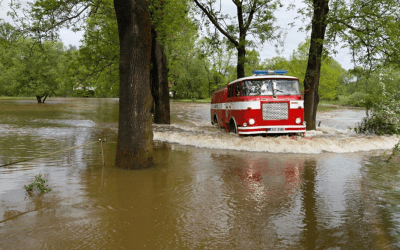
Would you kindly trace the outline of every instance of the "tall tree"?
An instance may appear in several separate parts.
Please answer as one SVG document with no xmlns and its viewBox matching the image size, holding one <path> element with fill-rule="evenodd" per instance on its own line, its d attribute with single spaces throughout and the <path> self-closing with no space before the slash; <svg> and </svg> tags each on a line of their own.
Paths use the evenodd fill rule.
<svg viewBox="0 0 400 250">
<path fill-rule="evenodd" d="M 152 119 L 150 113 L 152 102 L 150 83 L 150 68 L 152 44 L 151 27 L 151 21 L 148 9 L 148 3 L 144 0 L 134 0 L 130 1 L 118 0 L 114 0 L 114 5 L 116 12 L 118 27 L 120 46 L 120 99 L 119 112 L 118 135 L 116 159 L 116 166 L 123 168 L 131 168 L 135 169 L 147 167 L 152 165 L 153 140 L 152 123 Z"/>
<path fill-rule="evenodd" d="M 275 39 L 279 37 L 276 33 L 272 23 L 275 21 L 273 14 L 280 2 L 271 0 L 232 0 L 237 10 L 237 23 L 235 23 L 233 18 L 223 14 L 221 10 L 221 3 L 219 3 L 215 0 L 206 0 L 202 3 L 201 0 L 193 0 L 196 4 L 202 11 L 202 12 L 221 34 L 222 33 L 237 50 L 237 78 L 245 77 L 246 46 L 251 45 L 251 41 L 247 39 L 248 34 L 259 39 L 262 44 L 264 41 Z"/>
<path fill-rule="evenodd" d="M 149 8 L 152 21 L 152 39 L 153 43 L 152 48 L 152 66 L 151 75 L 152 95 L 154 99 L 154 123 L 165 124 L 170 124 L 169 86 L 168 77 L 168 72 L 167 49 L 176 34 L 182 31 L 183 27 L 190 25 L 192 22 L 189 17 L 188 0 L 149 0 Z"/>
<path fill-rule="evenodd" d="M 311 23 L 311 37 L 309 55 L 305 77 L 304 82 L 304 89 L 305 115 L 304 119 L 306 122 L 306 130 L 312 130 L 316 128 L 316 118 L 317 108 L 319 101 L 319 96 L 318 92 L 320 73 L 322 58 L 323 46 L 327 24 L 327 20 L 329 9 L 329 0 L 313 0 L 313 15 Z"/>
<path fill-rule="evenodd" d="M 400 27 L 399 17 L 400 3 L 398 0 L 377 0 L 373 1 L 355 0 L 351 1 L 341 0 L 306 0 L 305 2 L 309 4 L 309 8 L 302 11 L 304 15 L 312 15 L 311 24 L 311 40 L 308 63 L 304 81 L 305 95 L 305 120 L 307 124 L 307 130 L 311 130 L 316 128 L 316 115 L 319 98 L 318 91 L 321 65 L 324 49 L 332 45 L 337 45 L 339 39 L 354 52 L 353 61 L 368 66 L 371 72 L 379 63 L 386 62 L 393 63 L 399 56 L 400 51 L 395 48 L 399 45 Z"/>
<path fill-rule="evenodd" d="M 158 40 L 159 32 L 152 28 L 152 52 L 151 59 L 152 57 L 151 80 L 151 90 L 154 101 L 154 123 L 163 124 L 170 124 L 170 116 L 169 93 L 167 59 L 164 49 L 162 45 Z"/>
</svg>

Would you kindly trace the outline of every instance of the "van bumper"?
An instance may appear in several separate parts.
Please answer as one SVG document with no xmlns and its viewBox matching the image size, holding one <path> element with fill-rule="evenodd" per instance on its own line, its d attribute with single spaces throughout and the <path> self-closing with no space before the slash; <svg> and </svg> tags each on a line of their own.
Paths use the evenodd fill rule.
<svg viewBox="0 0 400 250">
<path fill-rule="evenodd" d="M 239 135 L 260 134 L 264 134 L 295 133 L 302 133 L 306 132 L 306 127 L 303 125 L 288 125 L 286 126 L 278 125 L 276 126 L 256 126 L 242 127 L 238 127 L 238 133 Z"/>
</svg>

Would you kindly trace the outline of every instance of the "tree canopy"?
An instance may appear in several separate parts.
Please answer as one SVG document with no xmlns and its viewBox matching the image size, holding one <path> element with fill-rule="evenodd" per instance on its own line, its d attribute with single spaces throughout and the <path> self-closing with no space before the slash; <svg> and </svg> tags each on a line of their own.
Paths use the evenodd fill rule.
<svg viewBox="0 0 400 250">
<path fill-rule="evenodd" d="M 16 45 L 7 45 L 0 46 L 0 69 L 2 73 L 0 76 L 0 94 L 15 96 L 35 96 L 40 104 L 45 101 L 41 98 L 50 95 L 62 95 L 65 89 L 66 80 L 64 68 L 67 61 L 62 43 L 54 43 L 46 40 L 43 44 L 39 44 L 30 39 L 14 41 Z"/>
<path fill-rule="evenodd" d="M 380 0 L 372 1 L 354 0 L 350 1 L 346 0 L 331 0 L 331 11 L 327 21 L 329 24 L 327 34 L 327 40 L 334 42 L 338 39 L 343 42 L 345 47 L 347 47 L 351 50 L 353 59 L 355 65 L 359 65 L 373 69 L 380 64 L 399 63 L 399 53 L 400 17 L 400 2 L 397 0 Z"/>
<path fill-rule="evenodd" d="M 236 15 L 224 14 L 220 3 L 215 0 L 208 0 L 204 1 L 198 0 L 193 0 L 206 18 L 206 25 L 208 26 L 210 22 L 237 50 L 237 78 L 245 77 L 245 69 L 244 65 L 246 61 L 246 47 L 255 44 L 247 38 L 250 35 L 257 39 L 262 43 L 279 38 L 279 34 L 274 26 L 275 18 L 273 14 L 276 9 L 280 5 L 280 1 L 266 0 L 245 0 L 241 1 L 235 0 L 232 1 L 235 6 L 237 11 Z M 214 34 L 214 37 L 219 37 Z"/>
</svg>

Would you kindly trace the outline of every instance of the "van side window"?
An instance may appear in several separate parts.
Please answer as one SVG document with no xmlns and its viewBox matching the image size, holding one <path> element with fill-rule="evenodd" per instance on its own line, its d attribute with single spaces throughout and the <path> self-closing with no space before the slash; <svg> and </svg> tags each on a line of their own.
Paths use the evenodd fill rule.
<svg viewBox="0 0 400 250">
<path fill-rule="evenodd" d="M 241 84 L 242 83 L 239 82 L 235 83 L 235 96 L 240 96 L 241 90 L 240 86 L 241 88 Z"/>
<path fill-rule="evenodd" d="M 228 98 L 231 97 L 232 97 L 232 89 L 233 85 L 228 85 Z"/>
</svg>

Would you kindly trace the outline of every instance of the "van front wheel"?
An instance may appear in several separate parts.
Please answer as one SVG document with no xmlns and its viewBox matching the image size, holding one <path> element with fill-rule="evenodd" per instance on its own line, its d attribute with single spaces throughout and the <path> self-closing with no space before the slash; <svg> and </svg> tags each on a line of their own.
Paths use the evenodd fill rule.
<svg viewBox="0 0 400 250">
<path fill-rule="evenodd" d="M 231 120 L 230 125 L 230 131 L 231 133 L 235 133 L 236 135 L 237 131 L 234 121 Z"/>
</svg>

